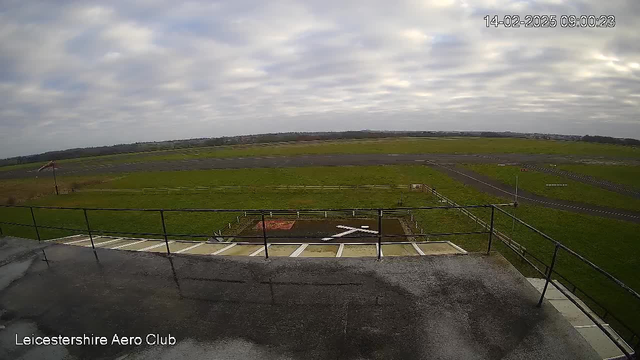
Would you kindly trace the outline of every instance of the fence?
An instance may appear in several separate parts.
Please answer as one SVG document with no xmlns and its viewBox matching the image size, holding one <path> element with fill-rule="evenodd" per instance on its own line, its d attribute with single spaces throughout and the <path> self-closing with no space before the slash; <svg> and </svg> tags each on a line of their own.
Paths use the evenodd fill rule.
<svg viewBox="0 0 640 360">
<path fill-rule="evenodd" d="M 381 245 L 411 243 L 407 241 L 383 241 L 384 238 L 393 238 L 402 237 L 407 238 L 464 235 L 487 234 L 487 254 L 491 251 L 494 236 L 542 276 L 546 279 L 538 305 L 541 305 L 549 284 L 553 285 L 592 320 L 616 345 L 629 359 L 633 358 L 633 352 L 627 348 L 626 344 L 635 344 L 636 353 L 640 343 L 640 336 L 631 328 L 555 269 L 559 254 L 565 253 L 585 264 L 594 271 L 602 275 L 612 283 L 632 296 L 636 301 L 640 301 L 640 295 L 621 281 L 581 255 L 504 210 L 503 207 L 517 204 L 459 205 L 440 194 L 434 188 L 424 187 L 448 205 L 442 206 L 382 208 L 314 209 L 139 209 L 117 208 L 83 208 L 40 206 L 0 205 L 0 207 L 29 209 L 31 224 L 0 221 L 4 225 L 30 227 L 34 229 L 38 240 L 42 241 L 39 229 L 51 229 L 78 232 L 87 232 L 94 250 L 93 236 L 97 233 L 134 235 L 143 236 L 159 236 L 163 238 L 166 246 L 167 254 L 171 254 L 168 237 L 210 238 L 210 234 L 181 234 L 168 232 L 165 220 L 165 213 L 240 213 L 246 216 L 259 216 L 262 226 L 262 232 L 260 236 L 242 235 L 234 235 L 235 238 L 245 239 L 247 238 L 262 239 L 265 258 L 269 257 L 269 235 L 266 225 L 265 216 L 300 216 L 300 214 L 322 214 L 326 217 L 328 213 L 341 214 L 348 216 L 362 215 L 377 218 L 378 223 L 377 240 L 377 257 L 381 258 Z M 382 220 L 384 216 L 396 216 L 400 213 L 409 214 L 413 211 L 446 209 L 458 210 L 482 227 L 481 231 L 426 233 L 422 231 L 412 234 L 383 234 Z M 88 214 L 94 211 L 104 211 L 113 212 L 132 211 L 158 214 L 159 221 L 162 225 L 162 233 L 144 232 L 110 231 L 91 228 Z M 496 212 L 507 216 L 543 238 L 554 246 L 553 256 L 549 265 L 539 258 L 525 248 L 497 230 L 494 225 Z M 39 225 L 33 209 L 81 211 L 86 229 Z M 621 340 L 601 323 L 589 310 L 586 306 L 567 293 L 567 289 L 552 280 L 554 276 L 568 284 L 573 294 L 580 292 L 580 297 L 598 305 L 606 311 L 602 318 L 609 316 L 617 321 L 617 327 L 623 329 L 629 335 Z M 490 216 L 487 223 L 469 210 L 490 209 Z M 291 238 L 317 238 L 317 236 L 292 236 Z M 358 238 L 359 236 L 347 236 L 342 238 Z M 288 238 L 278 234 L 277 238 Z M 0 236 L 4 234 L 0 226 Z M 544 272 L 540 267 L 544 266 Z"/>
<path fill-rule="evenodd" d="M 385 242 L 382 238 L 418 238 L 422 237 L 426 238 L 443 236 L 488 234 L 489 252 L 493 233 L 490 228 L 479 231 L 451 232 L 430 233 L 422 231 L 409 234 L 385 234 L 382 225 L 383 216 L 397 216 L 401 214 L 409 214 L 413 211 L 421 210 L 454 209 L 491 209 L 495 206 L 508 206 L 512 204 L 505 204 L 491 205 L 482 205 L 413 207 L 391 208 L 360 208 L 338 209 L 142 209 L 120 208 L 82 208 L 43 206 L 0 205 L 0 207 L 29 209 L 32 222 L 28 224 L 4 221 L 0 221 L 0 224 L 34 228 L 38 241 L 41 241 L 40 229 L 49 229 L 76 232 L 87 232 L 94 250 L 95 246 L 93 239 L 95 234 L 127 235 L 144 236 L 156 236 L 164 238 L 168 255 L 172 254 L 169 248 L 169 237 L 211 238 L 211 234 L 196 234 L 174 233 L 167 232 L 165 213 L 237 213 L 246 216 L 259 216 L 263 227 L 261 236 L 243 235 L 232 235 L 237 239 L 262 239 L 265 247 L 264 252 L 268 259 L 268 241 L 270 237 L 266 228 L 265 216 L 291 216 L 298 217 L 302 214 L 314 214 L 327 217 L 329 213 L 355 217 L 357 215 L 377 218 L 378 222 L 377 241 L 379 259 L 381 255 L 381 245 L 411 243 L 407 241 L 399 241 Z M 102 211 L 117 212 L 130 211 L 150 213 L 157 213 L 162 227 L 162 233 L 144 232 L 115 231 L 91 228 L 88 212 Z M 82 211 L 85 228 L 73 228 L 38 224 L 35 214 L 34 209 Z M 303 235 L 289 236 L 277 235 L 279 239 L 293 238 L 298 239 L 317 239 L 317 236 L 309 236 Z M 361 238 L 361 236 L 353 236 L 345 235 L 340 239 Z M 492 217 L 495 211 L 491 210 Z M 0 226 L 0 235 L 2 231 Z"/>
<path fill-rule="evenodd" d="M 630 360 L 633 356 L 624 345 L 631 343 L 637 355 L 640 346 L 640 335 L 623 321 L 613 314 L 597 300 L 579 287 L 573 282 L 554 269 L 557 259 L 558 251 L 563 250 L 570 254 L 620 287 L 636 299 L 640 301 L 640 295 L 621 281 L 599 267 L 584 257 L 525 222 L 497 206 L 492 207 L 491 222 L 487 223 L 463 207 L 458 207 L 458 204 L 438 192 L 434 188 L 424 185 L 425 189 L 442 201 L 457 209 L 481 226 L 491 232 L 509 249 L 534 269 L 536 273 L 543 276 L 546 280 L 538 305 L 541 305 L 549 283 L 555 287 L 594 322 L 616 345 Z M 540 257 L 528 252 L 526 248 L 495 228 L 494 225 L 496 209 L 500 212 L 552 243 L 554 248 L 551 264 L 546 264 Z M 590 302 L 602 310 L 602 315 L 596 314 L 603 320 L 608 317 L 614 319 L 617 329 L 627 334 L 623 339 L 627 344 L 622 343 L 593 316 L 584 305 L 580 303 L 567 293 L 567 289 L 573 294 Z M 564 288 L 551 280 L 552 273 L 569 287 Z M 544 271 L 539 268 L 544 266 Z"/>
<path fill-rule="evenodd" d="M 392 185 L 381 185 L 376 185 L 262 185 L 258 186 L 248 185 L 229 185 L 207 186 L 185 187 L 153 187 L 129 189 L 127 188 L 110 188 L 88 189 L 76 189 L 75 192 L 96 192 L 119 193 L 165 194 L 176 193 L 198 193 L 214 191 L 239 190 L 245 191 L 249 189 L 287 190 L 318 190 L 322 191 L 331 190 L 389 190 L 404 189 L 411 190 L 411 185 L 406 184 Z"/>
</svg>

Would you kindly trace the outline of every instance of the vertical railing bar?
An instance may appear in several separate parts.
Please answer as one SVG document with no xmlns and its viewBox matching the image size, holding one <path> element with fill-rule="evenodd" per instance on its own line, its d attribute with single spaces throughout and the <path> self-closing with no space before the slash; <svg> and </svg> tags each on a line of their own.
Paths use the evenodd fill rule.
<svg viewBox="0 0 640 360">
<path fill-rule="evenodd" d="M 95 253 L 95 247 L 92 235 L 92 232 L 90 227 L 86 208 L 83 208 L 83 211 L 87 228 L 87 230 L 89 234 L 92 247 Z"/>
<path fill-rule="evenodd" d="M 537 305 L 537 307 L 541 307 L 548 285 L 551 280 L 552 275 L 559 247 L 559 246 L 560 245 L 556 244 L 552 259 L 552 261 L 548 270 L 545 283 L 541 296 Z"/>
<path fill-rule="evenodd" d="M 379 261 L 381 258 L 381 254 L 382 230 L 382 210 L 380 209 L 378 209 L 378 249 L 377 257 Z"/>
<path fill-rule="evenodd" d="M 491 254 L 490 253 L 492 241 L 492 238 L 494 230 L 494 219 L 495 207 L 493 206 L 491 206 L 491 217 L 489 235 L 488 244 L 487 255 Z"/>
<path fill-rule="evenodd" d="M 267 238 L 266 225 L 265 221 L 264 212 L 261 212 L 262 228 L 263 232 L 264 248 L 265 255 L 265 259 L 268 259 L 268 242 Z"/>
<path fill-rule="evenodd" d="M 168 239 L 165 222 L 164 215 L 164 210 L 160 210 L 159 212 L 160 212 L 162 224 L 164 238 L 167 251 L 167 255 L 171 255 L 170 248 L 169 249 Z"/>
<path fill-rule="evenodd" d="M 33 207 L 30 207 L 30 210 L 35 231 L 36 231 L 37 238 L 40 243 L 41 239 L 37 225 L 33 209 Z"/>
</svg>

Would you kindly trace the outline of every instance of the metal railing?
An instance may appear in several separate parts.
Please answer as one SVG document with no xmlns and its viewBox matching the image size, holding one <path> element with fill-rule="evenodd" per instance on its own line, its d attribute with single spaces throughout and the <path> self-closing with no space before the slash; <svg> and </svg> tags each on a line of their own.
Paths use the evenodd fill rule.
<svg viewBox="0 0 640 360">
<path fill-rule="evenodd" d="M 0 205 L 0 207 L 29 209 L 32 220 L 31 224 L 0 221 L 0 224 L 16 226 L 31 227 L 35 230 L 38 241 L 42 241 L 39 229 L 46 229 L 77 232 L 87 232 L 92 246 L 95 252 L 95 245 L 93 238 L 95 234 L 158 236 L 164 239 L 168 255 L 172 254 L 169 247 L 169 237 L 211 238 L 211 234 L 190 234 L 168 233 L 164 214 L 168 212 L 179 213 L 240 213 L 246 216 L 260 216 L 262 227 L 262 232 L 261 236 L 245 235 L 232 235 L 237 239 L 263 239 L 265 257 L 269 258 L 268 253 L 269 238 L 288 239 L 317 239 L 318 236 L 299 235 L 291 236 L 269 236 L 266 226 L 265 215 L 290 216 L 298 217 L 302 214 L 321 215 L 327 217 L 329 213 L 355 217 L 358 214 L 370 217 L 377 217 L 378 223 L 377 243 L 378 247 L 378 258 L 381 258 L 381 246 L 388 244 L 399 244 L 403 241 L 395 241 L 385 242 L 382 238 L 409 238 L 488 234 L 489 238 L 489 252 L 491 247 L 492 229 L 477 231 L 429 233 L 422 232 L 407 234 L 383 234 L 382 217 L 406 215 L 413 211 L 426 210 L 469 209 L 490 208 L 492 218 L 495 206 L 510 206 L 514 204 L 487 204 L 483 205 L 457 205 L 417 207 L 373 208 L 283 209 L 175 209 L 153 208 L 85 208 L 44 206 Z M 115 231 L 99 229 L 93 229 L 90 223 L 88 213 L 92 211 L 110 211 L 117 212 L 126 211 L 158 213 L 162 227 L 162 233 L 146 232 Z M 34 209 L 82 211 L 85 225 L 85 229 L 37 224 Z M 353 236 L 345 235 L 340 239 L 362 239 L 362 236 Z M 0 235 L 3 230 L 0 226 Z"/>
<path fill-rule="evenodd" d="M 603 310 L 603 315 L 598 315 L 603 322 L 606 317 L 612 317 L 620 328 L 630 335 L 623 340 L 632 345 L 636 355 L 640 346 L 640 335 L 611 312 L 603 305 L 565 276 L 553 268 L 555 265 L 555 257 L 552 257 L 552 264 L 548 265 L 537 256 L 528 251 L 525 247 L 518 243 L 502 232 L 494 228 L 494 213 L 491 214 L 490 225 L 466 209 L 460 207 L 458 210 L 476 223 L 491 231 L 506 247 L 512 251 L 535 270 L 535 272 L 547 279 L 551 269 L 555 275 L 565 283 L 569 285 L 569 291 L 577 296 L 577 292 L 580 292 L 580 297 L 586 299 L 591 303 Z M 612 281 L 618 285 L 622 285 L 625 290 L 630 289 L 637 299 L 637 293 L 622 282 L 606 272 L 582 256 L 528 224 L 499 208 L 497 209 L 504 213 L 516 221 L 525 225 L 539 235 L 555 244 L 560 244 L 562 248 L 576 255 L 579 260 L 592 267 L 597 267 L 598 272 L 605 272 L 607 279 Z M 456 207 L 458 204 L 436 191 L 436 189 L 423 184 L 426 191 L 430 192 L 443 202 Z M 613 339 L 614 335 L 609 332 L 605 331 L 606 335 L 613 340 L 616 346 L 621 349 L 627 358 L 631 358 L 629 353 L 617 339 Z M 575 305 L 591 319 L 598 327 L 602 329 L 602 327 L 585 308 L 582 304 Z M 575 299 L 567 294 L 565 289 L 558 289 L 562 294 L 575 304 Z M 544 291 L 541 295 L 539 302 L 539 307 L 550 281 L 550 277 L 545 283 Z M 544 267 L 544 271 L 531 261 L 527 256 L 531 258 Z M 557 288 L 560 288 L 556 283 L 550 282 Z M 557 256 L 555 249 L 554 256 Z"/>
<path fill-rule="evenodd" d="M 557 271 L 555 268 L 561 250 L 565 252 L 597 272 L 632 296 L 636 301 L 640 301 L 640 294 L 620 280 L 609 273 L 583 256 L 539 230 L 499 207 L 494 206 L 491 210 L 496 210 L 514 220 L 540 236 L 551 243 L 554 247 L 551 263 L 548 265 L 543 261 L 529 252 L 528 254 L 539 263 L 545 265 L 545 270 L 543 271 L 526 257 L 527 253 L 520 251 L 512 247 L 505 241 L 505 245 L 530 265 L 539 274 L 545 278 L 545 282 L 537 306 L 539 307 L 543 304 L 544 297 L 550 283 L 586 315 L 624 354 L 629 359 L 634 359 L 640 347 L 640 337 L 634 330 L 612 314 L 603 306 L 585 292 L 581 291 L 586 298 L 600 307 L 605 310 L 605 315 L 599 319 L 594 316 L 586 305 L 567 292 L 567 289 L 552 280 L 554 274 L 573 287 L 571 293 L 575 294 L 578 287 Z M 626 342 L 623 343 L 601 322 L 608 315 L 615 319 L 631 336 L 621 339 Z M 625 345 L 630 344 L 634 350 L 630 352 Z M 493 215 L 492 220 L 493 225 Z"/>
<path fill-rule="evenodd" d="M 488 234 L 487 255 L 491 250 L 494 235 L 519 257 L 545 278 L 545 284 L 537 306 L 541 306 L 549 284 L 555 287 L 594 322 L 596 326 L 605 333 L 628 358 L 632 359 L 634 355 L 579 301 L 569 294 L 565 288 L 552 281 L 554 275 L 572 286 L 574 295 L 580 289 L 555 269 L 558 256 L 561 251 L 569 254 L 605 277 L 640 302 L 640 294 L 609 273 L 581 255 L 501 208 L 515 204 L 458 205 L 432 189 L 428 190 L 449 204 L 444 206 L 382 208 L 302 209 L 187 209 L 139 208 L 83 208 L 44 206 L 0 205 L 0 207 L 29 209 L 32 224 L 0 221 L 0 224 L 16 226 L 31 227 L 35 230 L 37 239 L 42 242 L 40 229 L 48 229 L 88 233 L 92 248 L 95 253 L 96 247 L 93 239 L 95 234 L 108 234 L 148 236 L 158 236 L 164 239 L 167 254 L 171 255 L 169 244 L 169 237 L 211 238 L 211 234 L 180 234 L 168 232 L 165 220 L 165 213 L 240 213 L 246 216 L 260 216 L 262 235 L 232 235 L 236 239 L 261 239 L 264 247 L 264 257 L 269 258 L 269 238 L 285 239 L 289 238 L 302 239 L 317 239 L 318 236 L 297 235 L 293 236 L 270 236 L 266 224 L 265 216 L 292 216 L 299 217 L 302 213 L 327 217 L 328 213 L 355 217 L 357 213 L 363 216 L 378 218 L 378 232 L 370 237 L 377 237 L 377 256 L 379 260 L 382 256 L 381 251 L 382 245 L 408 243 L 401 241 L 383 241 L 384 238 L 409 238 Z M 483 227 L 481 231 L 430 233 L 422 231 L 409 234 L 384 234 L 382 218 L 407 215 L 414 211 L 425 210 L 457 209 Z M 162 229 L 162 233 L 98 230 L 91 227 L 88 213 L 94 211 L 109 211 L 118 212 L 123 211 L 154 212 L 158 214 Z M 536 233 L 554 245 L 554 253 L 549 265 L 496 229 L 494 225 L 496 210 Z M 82 229 L 38 224 L 34 209 L 82 211 L 86 228 Z M 582 296 L 606 310 L 605 316 L 609 315 L 630 333 L 631 337 L 623 340 L 632 345 L 636 353 L 640 345 L 640 336 L 632 329 L 585 292 L 581 290 Z M 469 211 L 476 209 L 490 209 L 490 216 L 488 224 Z M 544 271 L 534 264 L 529 257 L 545 267 Z M 357 238 L 362 239 L 362 236 L 344 236 L 340 239 Z M 0 236 L 5 235 L 0 225 Z"/>
</svg>

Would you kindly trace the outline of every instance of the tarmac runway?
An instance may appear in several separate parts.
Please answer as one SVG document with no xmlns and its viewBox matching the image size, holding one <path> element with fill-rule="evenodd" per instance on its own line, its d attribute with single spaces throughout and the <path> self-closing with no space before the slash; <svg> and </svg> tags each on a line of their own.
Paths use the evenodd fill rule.
<svg viewBox="0 0 640 360">
<path fill-rule="evenodd" d="M 340 166 L 395 165 L 415 165 L 430 161 L 443 164 L 470 163 L 515 163 L 538 164 L 550 163 L 563 164 L 579 163 L 586 161 L 596 161 L 595 157 L 533 154 L 510 154 L 488 155 L 453 154 L 334 154 L 329 155 L 271 156 L 252 157 L 210 158 L 164 161 L 145 161 L 142 157 L 140 162 L 134 162 L 111 164 L 93 163 L 89 162 L 67 163 L 61 164 L 56 172 L 61 175 L 89 175 L 149 171 L 203 170 L 214 169 L 267 168 L 302 167 L 317 166 Z M 21 169 L 0 171 L 0 179 L 32 178 L 38 175 L 36 166 L 32 169 Z M 637 160 L 628 160 L 624 161 L 640 164 Z"/>
<path fill-rule="evenodd" d="M 523 203 L 584 214 L 640 223 L 640 212 L 604 207 L 583 203 L 550 198 L 542 196 L 520 189 L 518 191 L 518 202 Z M 478 190 L 513 201 L 515 197 L 514 189 L 509 186 L 491 178 L 475 172 L 466 168 L 441 165 L 431 165 L 436 169 L 441 171 L 453 178 L 477 189 Z"/>
<path fill-rule="evenodd" d="M 195 159 L 171 161 L 136 162 L 116 164 L 93 164 L 73 163 L 65 164 L 56 171 L 60 175 L 89 175 L 152 171 L 202 170 L 215 169 L 272 168 L 322 166 L 360 166 L 383 165 L 435 165 L 440 170 L 457 179 L 482 191 L 499 196 L 513 198 L 512 189 L 501 183 L 465 169 L 450 170 L 452 165 L 460 163 L 510 163 L 534 166 L 538 164 L 567 164 L 613 160 L 605 157 L 533 154 L 351 154 L 324 155 L 276 156 Z M 520 200 L 535 205 L 598 216 L 636 222 L 640 223 L 640 212 L 629 211 L 609 208 L 576 202 L 572 202 L 548 198 L 520 190 Z M 38 173 L 33 169 L 18 169 L 9 171 L 0 171 L 0 179 L 14 179 L 35 177 Z M 603 182 L 595 183 L 592 178 L 576 176 L 571 179 L 627 195 L 631 195 L 626 189 Z M 623 159 L 616 160 L 638 165 L 638 160 Z"/>
</svg>

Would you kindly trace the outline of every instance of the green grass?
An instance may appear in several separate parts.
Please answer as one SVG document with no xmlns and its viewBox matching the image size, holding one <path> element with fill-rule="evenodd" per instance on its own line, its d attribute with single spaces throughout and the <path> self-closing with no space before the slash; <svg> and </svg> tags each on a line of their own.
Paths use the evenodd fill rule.
<svg viewBox="0 0 640 360">
<path fill-rule="evenodd" d="M 503 138 L 450 138 L 446 139 L 430 138 L 402 138 L 396 139 L 345 141 L 306 142 L 278 145 L 263 145 L 241 146 L 230 148 L 205 148 L 182 150 L 171 153 L 147 157 L 144 161 L 177 160 L 216 157 L 267 156 L 285 156 L 309 154 L 377 154 L 400 153 L 445 153 L 456 154 L 501 153 L 554 154 L 599 155 L 633 157 L 640 158 L 640 149 L 632 147 L 575 142 Z"/>
<path fill-rule="evenodd" d="M 400 153 L 428 153 L 473 154 L 505 153 L 585 155 L 640 158 L 640 149 L 636 147 L 568 141 L 542 140 L 511 138 L 400 138 L 301 142 L 291 143 L 242 145 L 171 150 L 162 150 L 149 152 L 108 155 L 74 159 L 60 160 L 60 164 L 79 162 L 88 163 L 119 163 L 137 161 L 157 161 L 220 157 L 265 156 L 284 156 L 314 154 L 377 154 Z M 35 168 L 39 167 L 42 163 L 0 167 L 0 171 L 33 166 Z"/>
<path fill-rule="evenodd" d="M 38 178 L 29 178 L 0 180 L 0 204 L 4 204 L 13 201 L 20 202 L 26 200 L 55 194 L 55 190 L 54 181 L 50 172 L 39 174 Z M 80 188 L 110 180 L 118 177 L 111 175 L 97 175 L 93 176 L 60 176 L 57 180 L 58 188 L 60 192 L 65 192 L 69 191 L 73 188 Z"/>
<path fill-rule="evenodd" d="M 578 202 L 635 211 L 640 211 L 640 199 L 638 199 L 572 180 L 561 176 L 530 170 L 526 172 L 521 172 L 519 166 L 498 166 L 494 164 L 476 164 L 472 165 L 465 165 L 465 167 L 479 173 L 497 180 L 512 187 L 515 187 L 516 179 L 518 175 L 518 188 L 543 196 L 551 198 Z M 546 184 L 566 184 L 569 186 L 563 187 L 547 187 Z"/>
<path fill-rule="evenodd" d="M 92 186 L 94 188 L 118 188 L 171 187 L 182 186 L 186 187 L 203 186 L 228 185 L 264 186 L 279 185 L 378 185 L 421 183 L 428 183 L 435 172 L 425 166 L 361 166 L 357 167 L 318 167 L 284 168 L 242 169 L 207 170 L 131 173 L 120 179 Z"/>
<path fill-rule="evenodd" d="M 77 193 L 60 196 L 49 196 L 27 202 L 34 205 L 53 205 L 75 207 L 170 208 L 260 208 L 395 207 L 400 197 L 400 190 L 278 191 L 259 187 L 265 184 L 395 184 L 424 183 L 434 186 L 442 193 L 461 204 L 499 203 L 506 200 L 485 194 L 452 179 L 444 174 L 424 166 L 374 166 L 370 167 L 347 167 L 305 168 L 139 173 L 96 186 L 123 188 L 155 186 L 205 186 L 215 184 L 241 184 L 253 186 L 246 190 L 216 191 L 194 194 L 153 195 L 108 193 Z M 633 223 L 532 206 L 523 205 L 516 210 L 516 215 L 583 255 L 635 289 L 640 289 L 640 280 L 637 276 L 637 270 L 640 266 L 640 247 L 637 241 L 640 225 Z M 640 332 L 640 308 L 625 292 L 612 286 L 593 271 L 572 259 L 566 252 L 559 256 L 558 270 L 585 290 L 619 317 L 629 320 L 636 330 Z M 91 225 L 93 229 L 160 233 L 162 228 L 158 213 L 88 211 Z M 199 233 L 208 235 L 234 221 L 237 214 L 203 214 L 166 212 L 167 231 L 174 233 Z M 425 210 L 414 213 L 421 227 L 430 232 L 472 231 L 480 229 L 456 210 Z M 519 225 L 511 232 L 512 221 L 506 216 L 498 213 L 495 218 L 496 227 L 512 237 L 546 262 L 550 262 L 553 246 L 541 237 Z M 84 229 L 84 218 L 81 211 L 36 209 L 35 214 L 40 225 L 71 227 Z M 470 251 L 482 251 L 486 249 L 487 235 L 472 235 L 446 238 Z M 430 194 L 403 191 L 404 206 L 421 206 L 438 204 Z M 0 208 L 0 216 L 7 221 L 31 223 L 29 210 Z M 8 234 L 34 238 L 35 234 L 32 229 L 4 225 L 3 230 Z M 532 274 L 531 270 L 495 241 L 495 246 L 525 274 Z M 64 231 L 41 229 L 41 235 L 46 239 L 70 234 Z M 488 221 L 489 211 L 482 209 L 474 211 Z"/>
<path fill-rule="evenodd" d="M 640 166 L 618 165 L 581 165 L 558 165 L 557 168 L 577 173 L 591 176 L 630 187 L 635 189 L 640 190 Z"/>
</svg>

